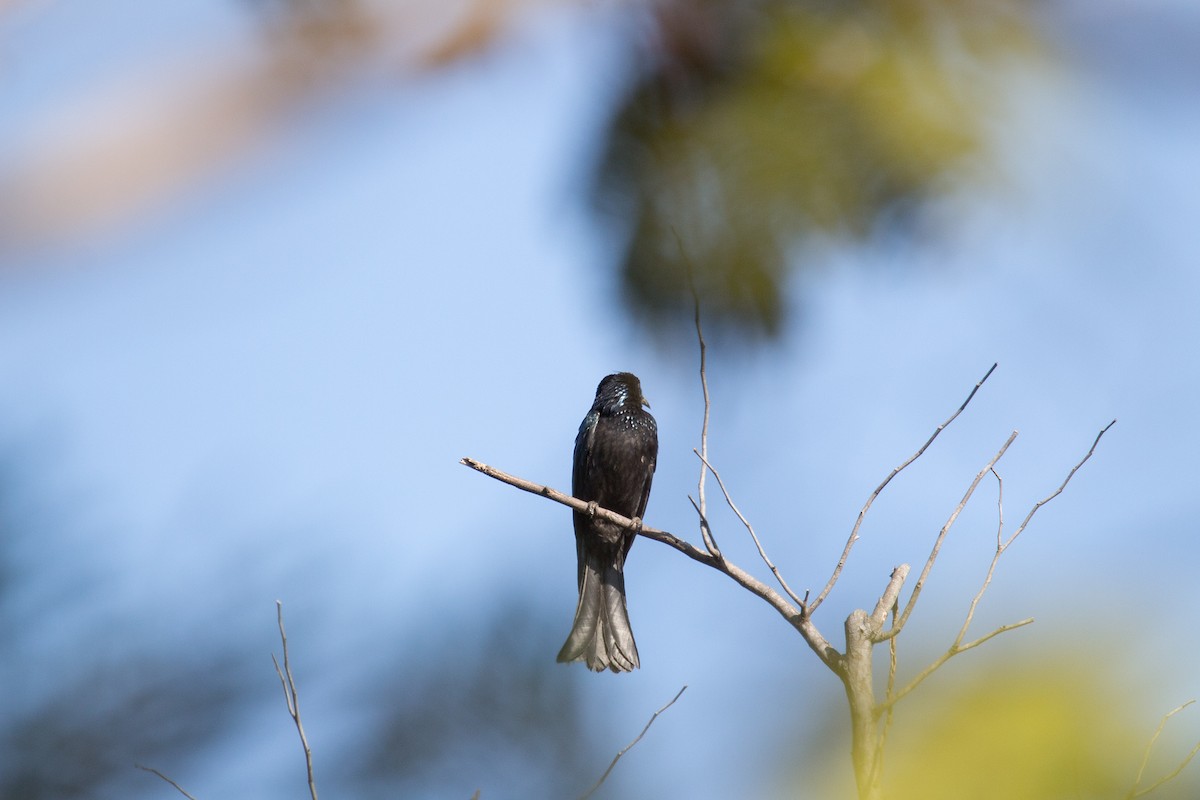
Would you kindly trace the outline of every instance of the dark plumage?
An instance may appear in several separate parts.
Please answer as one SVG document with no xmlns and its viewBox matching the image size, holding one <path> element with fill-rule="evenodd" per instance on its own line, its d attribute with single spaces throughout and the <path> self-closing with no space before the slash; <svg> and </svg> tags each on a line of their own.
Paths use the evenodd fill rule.
<svg viewBox="0 0 1200 800">
<path fill-rule="evenodd" d="M 573 496 L 625 516 L 640 519 L 644 514 L 656 465 L 658 445 L 656 420 L 641 407 L 649 404 L 642 395 L 640 380 L 631 373 L 618 373 L 605 377 L 599 384 L 592 407 L 579 428 L 575 444 L 572 479 Z M 639 657 L 627 614 L 623 572 L 624 562 L 637 534 L 586 513 L 572 513 L 577 545 L 579 599 L 572 629 L 557 657 L 558 662 L 584 661 L 591 670 L 630 671 L 639 667 Z"/>
</svg>

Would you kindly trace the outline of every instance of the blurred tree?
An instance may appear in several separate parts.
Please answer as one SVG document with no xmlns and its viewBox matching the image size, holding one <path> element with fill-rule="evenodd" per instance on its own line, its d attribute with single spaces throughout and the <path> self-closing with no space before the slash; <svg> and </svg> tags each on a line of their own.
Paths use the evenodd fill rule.
<svg viewBox="0 0 1200 800">
<path fill-rule="evenodd" d="M 139 644 L 122 621 L 100 609 L 110 609 L 94 564 L 63 533 L 79 525 L 80 504 L 66 492 L 50 501 L 33 487 L 44 487 L 47 449 L 6 443 L 0 462 L 0 656 L 0 798 L 27 800 L 134 796 L 153 779 L 133 768 L 134 761 L 181 772 L 203 749 L 227 735 L 247 694 L 245 658 L 228 642 L 210 642 L 183 652 L 154 652 Z M 49 658 L 30 656 L 30 644 L 48 633 L 71 642 L 71 649 Z M 71 630 L 83 631 L 76 637 L 63 636 Z"/>
<path fill-rule="evenodd" d="M 645 68 L 615 116 L 596 174 L 595 194 L 601 208 L 616 217 L 629 238 L 620 274 L 629 304 L 643 319 L 666 327 L 693 313 L 687 261 L 709 319 L 744 333 L 773 335 L 785 317 L 784 288 L 797 259 L 790 257 L 807 233 L 863 236 L 885 221 L 903 220 L 938 187 L 941 177 L 980 149 L 980 130 L 992 105 L 979 78 L 1015 52 L 1034 53 L 1034 37 L 1021 0 L 893 0 L 889 1 L 765 0 L 737 4 L 715 0 L 666 0 L 653 5 L 652 45 L 644 55 Z"/>
<path fill-rule="evenodd" d="M 617 221 L 627 244 L 618 274 L 633 313 L 663 327 L 690 313 L 690 292 L 678 241 L 687 249 L 711 322 L 752 334 L 773 334 L 785 318 L 784 286 L 796 264 L 795 247 L 814 232 L 861 237 L 886 222 L 908 220 L 948 173 L 980 150 L 980 128 L 995 106 L 988 79 L 1006 58 L 1038 52 L 1026 0 L 647 0 L 622 7 L 627 17 L 647 19 L 631 89 L 614 110 L 590 193 Z M 528 9 L 565 0 L 384 4 L 352 0 L 244 0 L 251 36 L 210 42 L 201 61 L 161 53 L 122 80 L 88 86 L 81 97 L 56 98 L 53 114 L 36 114 L 13 124 L 13 144 L 0 154 L 0 250 L 117 228 L 156 209 L 183 188 L 205 180 L 298 117 L 294 111 L 369 80 L 416 73 L 459 62 L 486 50 Z"/>
<path fill-rule="evenodd" d="M 894 799 L 955 800 L 968 797 L 980 800 L 1058 800 L 1062 798 L 1122 798 L 1133 788 L 1142 755 L 1158 720 L 1126 680 L 1120 680 L 1103 666 L 1109 661 L 1102 653 L 1090 660 L 1077 650 L 1004 663 L 992 661 L 961 675 L 956 686 L 939 691 L 929 690 L 890 734 L 884 795 Z M 800 795 L 830 797 L 854 794 L 836 758 L 822 758 L 826 748 L 819 748 L 792 780 Z M 1158 740 L 1140 786 L 1147 787 L 1177 767 L 1191 745 L 1181 725 Z M 1165 800 L 1200 797 L 1200 781 L 1192 769 L 1148 795 Z M 818 737 L 828 747 L 834 742 L 846 743 L 838 730 L 843 725 L 836 710 L 831 709 L 827 735 Z"/>
<path fill-rule="evenodd" d="M 237 682 L 236 661 L 217 658 L 210 649 L 187 661 L 165 661 L 134 652 L 121 653 L 112 664 L 82 663 L 75 657 L 55 669 L 48 665 L 27 665 L 31 669 L 52 673 L 58 687 L 51 699 L 15 719 L 7 717 L 0 727 L 0 797 L 27 800 L 138 796 L 155 779 L 133 769 L 135 762 L 151 765 L 176 775 L 229 731 L 245 691 Z"/>
<path fill-rule="evenodd" d="M 362 763 L 347 765 L 358 782 L 354 794 L 365 797 L 430 796 L 458 792 L 465 798 L 478 788 L 484 797 L 576 797 L 596 780 L 620 742 L 597 742 L 594 725 L 586 725 L 580 683 L 591 676 L 565 669 L 544 656 L 553 649 L 552 625 L 537 612 L 514 604 L 493 610 L 484 620 L 459 620 L 444 626 L 454 637 L 404 649 L 404 661 L 389 670 L 390 679 L 361 700 L 370 707 L 385 709 L 373 731 L 366 731 Z"/>
</svg>

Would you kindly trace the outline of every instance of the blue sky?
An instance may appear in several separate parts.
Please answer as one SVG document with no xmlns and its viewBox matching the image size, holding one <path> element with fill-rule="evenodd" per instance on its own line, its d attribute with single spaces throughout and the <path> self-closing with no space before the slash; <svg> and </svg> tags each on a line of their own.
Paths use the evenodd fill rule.
<svg viewBox="0 0 1200 800">
<path fill-rule="evenodd" d="M 34 667 L 70 661 L 80 631 L 99 632 L 115 657 L 133 641 L 192 647 L 227 636 L 274 650 L 274 600 L 283 599 L 318 763 L 355 729 L 343 697 L 396 647 L 514 591 L 568 626 L 574 606 L 573 548 L 567 511 L 469 472 L 456 461 L 466 455 L 566 490 L 572 438 L 600 376 L 624 368 L 640 374 L 660 425 L 662 453 L 647 522 L 696 538 L 690 503 L 701 409 L 694 356 L 653 342 L 619 309 L 606 265 L 618 247 L 590 224 L 575 196 L 620 51 L 584 13 L 538 13 L 485 56 L 399 85 L 367 83 L 299 116 L 269 147 L 119 236 L 20 255 L 0 273 L 0 443 L 24 460 L 18 494 L 45 528 L 16 546 L 17 567 L 28 576 L 11 607 L 17 617 L 71 586 L 55 617 L 19 631 L 25 701 L 54 692 Z M 753 355 L 711 341 L 712 458 L 793 586 L 820 589 L 868 492 L 951 412 L 995 360 L 1001 365 L 961 419 L 877 501 L 847 573 L 818 621 L 832 639 L 849 609 L 871 605 L 896 562 L 919 563 L 971 478 L 1015 428 L 1022 433 L 1002 463 L 1009 525 L 1058 484 L 1110 418 L 1119 418 L 1092 460 L 1006 557 L 977 629 L 1036 615 L 1021 647 L 1088 636 L 1152 682 L 1145 723 L 1197 693 L 1195 648 L 1173 626 L 1194 616 L 1196 397 L 1200 285 L 1200 85 L 1174 79 L 1195 57 L 1153 43 L 1200 41 L 1200 17 L 1185 4 L 1154 3 L 1141 13 L 1064 4 L 1046 22 L 1069 56 L 1055 73 L 1011 67 L 990 134 L 992 167 L 949 186 L 932 213 L 934 236 L 918 241 L 814 242 L 803 253 L 823 263 L 789 288 L 798 313 L 778 344 Z M 627 581 L 644 669 L 632 676 L 597 676 L 587 704 L 620 748 L 683 683 L 692 687 L 619 768 L 642 796 L 731 797 L 738 786 L 769 794 L 773 779 L 760 734 L 803 731 L 802 717 L 839 701 L 841 689 L 767 606 L 647 540 L 632 551 Z M 228 16 L 198 3 L 154 21 L 128 44 L 130 3 L 115 3 L 80 31 L 80 9 L 35 5 L 0 23 L 0 42 L 16 46 L 23 79 L 0 91 L 0 142 L 17 135 L 23 113 L 134 51 L 230 25 Z M 197 797 L 294 795 L 296 744 L 265 660 L 262 707 L 248 710 L 241 736 L 178 779 Z M 926 598 L 907 666 L 913 671 L 948 642 L 985 567 L 996 514 L 989 485 L 960 521 Z M 734 519 L 719 516 L 721 544 L 764 576 Z M 701 781 L 688 766 L 700 760 L 728 766 Z M 1135 649 L 1111 625 L 1110 616 L 1137 631 Z"/>
</svg>

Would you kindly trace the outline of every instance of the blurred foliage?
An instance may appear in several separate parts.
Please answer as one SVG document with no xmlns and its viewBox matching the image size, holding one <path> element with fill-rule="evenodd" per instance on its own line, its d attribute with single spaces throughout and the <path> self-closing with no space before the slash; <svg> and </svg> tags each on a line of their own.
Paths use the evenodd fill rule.
<svg viewBox="0 0 1200 800">
<path fill-rule="evenodd" d="M 271 738 L 300 751 L 264 652 L 277 648 L 277 641 L 244 641 L 227 625 L 205 632 L 182 632 L 157 646 L 135 634 L 134 626 L 153 625 L 165 613 L 156 608 L 124 609 L 113 603 L 114 578 L 72 545 L 87 525 L 86 502 L 60 486 L 53 502 L 43 494 L 49 470 L 45 451 L 0 442 L 0 683 L 6 690 L 0 697 L 0 799 L 167 797 L 176 792 L 159 778 L 134 768 L 135 763 L 159 770 L 189 789 L 188 770 L 258 728 L 260 711 L 271 708 Z M 553 660 L 563 623 L 523 606 L 499 604 L 467 619 L 436 618 L 435 628 L 407 632 L 381 661 L 376 679 L 357 683 L 344 707 L 347 717 L 365 721 L 338 738 L 307 718 L 309 736 L 321 744 L 318 780 L 355 797 L 447 796 L 447 787 L 460 787 L 462 799 L 481 788 L 483 797 L 574 797 L 594 782 L 621 742 L 600 741 L 585 719 L 582 685 L 592 674 L 564 668 Z M 50 631 L 75 630 L 50 657 L 29 657 L 27 641 Z M 323 684 L 300 665 L 301 701 L 319 699 Z M 221 607 L 222 588 L 215 587 L 200 600 L 207 607 Z M 292 643 L 306 653 L 319 649 L 319 643 L 301 639 Z M 304 774 L 297 755 L 295 780 Z"/>
<path fill-rule="evenodd" d="M 1068 798 L 1124 798 L 1134 785 L 1145 749 L 1166 708 L 1148 710 L 1138 691 L 1145 684 L 1131 685 L 1106 668 L 1107 658 L 1087 659 L 1075 652 L 1067 655 L 1043 654 L 1034 660 L 978 663 L 954 686 L 943 690 L 923 689 L 919 700 L 901 703 L 888 739 L 884 762 L 884 793 L 891 800 L 959 800 L 964 797 L 979 800 L 1064 800 Z M 1139 787 L 1148 788 L 1179 765 L 1195 742 L 1186 740 L 1188 725 L 1178 723 L 1166 731 L 1156 744 Z M 832 797 L 852 795 L 850 768 L 832 753 L 826 759 L 814 758 L 808 763 L 829 765 L 794 779 L 811 796 Z M 1200 771 L 1193 767 L 1147 796 L 1164 800 L 1200 797 Z M 831 712 L 828 726 L 844 726 L 841 707 Z M 817 795 L 810 792 L 815 783 L 823 786 Z"/>
<path fill-rule="evenodd" d="M 159 779 L 133 769 L 135 762 L 156 767 L 168 774 L 182 769 L 229 730 L 245 691 L 236 682 L 235 661 L 215 659 L 210 651 L 187 661 L 163 661 L 128 652 L 110 665 L 87 663 L 87 651 L 73 652 L 58 669 L 44 665 L 43 672 L 52 672 L 59 686 L 52 699 L 18 718 L 7 718 L 0 727 L 0 765 L 0 797 L 27 800 L 135 796 Z"/>
<path fill-rule="evenodd" d="M 76 550 L 64 532 L 81 524 L 79 498 L 68 491 L 52 499 L 39 492 L 48 471 L 47 448 L 6 442 L 0 448 L 0 681 L 5 691 L 0 697 L 0 799 L 27 800 L 135 796 L 159 779 L 134 769 L 134 762 L 179 772 L 230 730 L 247 695 L 245 659 L 225 642 L 190 648 L 183 652 L 154 652 L 131 641 L 131 622 L 113 613 L 98 588 L 104 582 L 93 564 Z M 71 648 L 50 658 L 31 658 L 27 639 L 81 629 L 80 636 L 63 637 Z"/>
<path fill-rule="evenodd" d="M 422 645 L 410 640 L 389 682 L 375 688 L 361 701 L 384 710 L 374 730 L 365 731 L 363 763 L 349 765 L 364 785 L 356 786 L 355 794 L 362 797 L 433 796 L 469 796 L 478 789 L 483 797 L 576 797 L 596 780 L 617 747 L 615 743 L 599 744 L 592 728 L 585 724 L 580 678 L 595 678 L 589 673 L 564 668 L 552 660 L 555 636 L 545 615 L 524 607 L 510 605 L 498 607 L 481 620 L 459 620 L 444 627 L 454 638 Z"/>
<path fill-rule="evenodd" d="M 692 314 L 689 266 L 710 318 L 743 333 L 776 334 L 785 316 L 784 289 L 795 259 L 788 256 L 809 232 L 862 237 L 884 221 L 901 221 L 938 187 L 940 177 L 978 151 L 989 102 L 981 77 L 1002 58 L 1035 52 L 1033 35 L 1022 0 L 757 0 L 745 3 L 676 0 L 658 3 L 649 63 L 616 115 L 598 169 L 595 191 L 600 207 L 617 217 L 630 238 L 621 271 L 624 290 L 633 309 L 652 323 L 667 325 Z"/>
</svg>

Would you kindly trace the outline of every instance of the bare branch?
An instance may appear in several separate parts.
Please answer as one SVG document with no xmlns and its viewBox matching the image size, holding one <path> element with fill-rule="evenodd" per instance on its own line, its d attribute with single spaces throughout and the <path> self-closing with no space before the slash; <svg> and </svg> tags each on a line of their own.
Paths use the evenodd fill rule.
<svg viewBox="0 0 1200 800">
<path fill-rule="evenodd" d="M 692 504 L 698 515 L 700 522 L 702 537 L 707 548 L 714 558 L 721 560 L 723 557 L 711 530 L 711 526 L 703 509 L 689 494 L 687 500 Z"/>
<path fill-rule="evenodd" d="M 953 648 L 958 648 L 964 639 L 972 621 L 978 605 L 991 583 L 1000 558 L 1011 540 L 1007 543 L 1003 541 L 1003 479 L 993 466 L 990 471 L 997 481 L 997 528 L 996 537 L 997 545 L 982 584 L 970 603 L 965 619 L 953 643 Z"/>
<path fill-rule="evenodd" d="M 704 405 L 700 445 L 701 460 L 706 461 L 708 452 L 708 433 L 711 404 L 706 372 L 706 345 L 702 332 L 699 296 L 691 279 L 691 272 L 689 267 L 689 281 L 694 301 L 694 318 L 699 347 L 700 359 L 699 369 Z M 702 539 L 709 552 L 720 559 L 720 553 L 707 518 L 705 486 L 707 469 L 702 463 L 698 484 L 698 500 L 697 509 L 700 521 Z M 678 242 L 683 253 L 682 241 Z"/>
<path fill-rule="evenodd" d="M 155 775 L 172 786 L 181 794 L 190 800 L 197 800 L 179 785 L 179 784 L 156 769 L 135 763 L 135 768 L 151 773 Z"/>
<path fill-rule="evenodd" d="M 1006 624 L 979 638 L 964 645 L 953 645 L 907 684 L 904 688 L 894 694 L 890 693 L 886 700 L 879 705 L 876 711 L 877 716 L 890 709 L 903 698 L 914 690 L 931 675 L 951 658 L 961 653 L 979 646 L 1001 634 L 1034 623 L 1034 618 L 1028 618 L 1014 623 Z M 894 641 L 895 635 L 889 637 Z"/>
<path fill-rule="evenodd" d="M 887 741 L 894 719 L 894 706 L 888 706 L 877 744 L 872 777 L 873 781 L 878 782 L 883 768 L 883 758 Z M 886 697 L 891 698 L 895 692 L 896 679 L 898 666 L 897 637 L 892 635 L 888 640 L 889 650 L 889 666 L 886 687 Z M 899 609 L 897 600 L 890 608 L 893 626 L 894 627 Z"/>
<path fill-rule="evenodd" d="M 904 627 L 915 606 L 925 582 L 937 558 L 949 531 L 968 502 L 984 476 L 990 472 L 1018 435 L 1014 430 L 996 454 L 975 477 L 960 502 L 938 534 L 931 552 L 915 585 L 908 601 L 891 636 Z"/>
<path fill-rule="evenodd" d="M 686 689 L 688 685 L 684 685 L 674 697 L 662 707 L 653 713 L 651 717 L 637 737 L 617 753 L 608 767 L 593 787 L 580 797 L 580 800 L 588 800 L 602 785 L 615 767 L 621 757 L 636 745 L 644 736 L 656 719 L 676 702 Z"/>
<path fill-rule="evenodd" d="M 692 559 L 719 571 L 769 604 L 802 635 L 809 646 L 828 667 L 836 672 L 840 670 L 841 655 L 824 637 L 809 618 L 776 591 L 723 557 L 719 558 L 668 532 L 643 525 L 639 527 L 630 519 L 604 508 L 595 508 L 594 515 L 644 536 L 672 547 Z M 554 501 L 584 513 L 589 513 L 589 503 L 545 486 L 516 477 L 471 458 L 461 458 L 460 463 L 504 483 Z"/>
<path fill-rule="evenodd" d="M 1072 468 L 1060 486 L 1052 493 L 1035 504 L 1017 529 L 1005 544 L 1005 546 L 1012 543 L 1025 529 L 1036 512 L 1043 506 L 1061 494 L 1075 474 L 1093 455 L 1102 437 L 1118 421 L 1114 419 L 1097 434 L 1090 448 L 1083 458 Z"/>
<path fill-rule="evenodd" d="M 1197 701 L 1189 700 L 1166 714 L 1161 719 L 1155 731 L 1147 745 L 1133 786 L 1125 796 L 1126 800 L 1130 800 L 1147 795 L 1179 775 L 1200 751 L 1200 742 L 1195 746 L 1176 768 L 1153 784 L 1142 789 L 1138 789 L 1152 750 L 1170 718 Z"/>
<path fill-rule="evenodd" d="M 1076 472 L 1094 453 L 1097 445 L 1104 433 L 1115 424 L 1115 420 L 1099 432 L 1085 456 L 1073 467 L 1058 489 L 1035 505 L 1016 532 L 1005 541 L 1004 533 L 1003 479 L 994 466 L 1017 436 L 1015 431 L 996 455 L 977 476 L 939 535 L 931 554 L 900 619 L 883 637 L 895 639 L 915 604 L 919 591 L 935 560 L 947 532 L 972 495 L 983 476 L 990 472 L 997 479 L 997 519 L 996 548 L 982 584 L 970 603 L 966 616 L 953 642 L 946 652 L 927 667 L 897 693 L 888 692 L 887 698 L 879 707 L 876 714 L 888 711 L 901 699 L 912 691 L 948 660 L 958 654 L 974 648 L 1003 633 L 1033 623 L 1032 617 L 1006 625 L 966 644 L 963 643 L 979 603 L 989 587 L 1001 556 L 1023 530 L 1038 509 L 1059 495 Z"/>
<path fill-rule="evenodd" d="M 525 491 L 545 497 L 582 513 L 589 513 L 589 503 L 549 487 L 514 476 L 471 458 L 463 457 L 460 463 L 497 480 Z M 717 558 L 668 532 L 643 525 L 640 529 L 628 518 L 604 508 L 595 508 L 595 515 L 608 521 L 674 548 L 696 561 L 719 568 Z"/>
<path fill-rule="evenodd" d="M 800 607 L 804 608 L 804 601 L 790 588 L 778 569 L 768 556 L 765 551 L 751 524 L 737 507 L 729 493 L 718 471 L 711 465 L 700 451 L 693 449 L 694 453 L 699 457 L 705 467 L 714 475 L 729 507 L 740 520 L 749 533 L 762 559 L 776 578 L 780 585 L 792 600 Z"/>
<path fill-rule="evenodd" d="M 858 533 L 868 510 L 890 481 L 920 457 L 940 434 L 947 427 L 962 413 L 978 391 L 999 365 L 995 362 L 984 376 L 977 382 L 959 408 L 942 423 L 935 430 L 922 446 L 904 462 L 893 470 L 874 490 L 861 509 L 839 560 L 830 578 L 820 593 L 807 609 L 810 614 L 818 608 L 832 590 L 844 568 L 854 544 L 859 538 Z"/>
<path fill-rule="evenodd" d="M 888 585 L 880 598 L 871 616 L 872 621 L 877 629 L 881 629 L 889 610 L 893 609 L 897 606 L 899 593 L 910 571 L 910 566 L 906 564 L 901 564 L 892 571 Z"/>
<path fill-rule="evenodd" d="M 319 800 L 313 772 L 313 764 L 311 750 L 303 726 L 298 706 L 298 692 L 290 664 L 290 659 L 283 618 L 281 601 L 277 600 L 277 618 L 282 644 L 284 664 L 282 671 L 273 653 L 272 659 L 283 689 L 288 710 L 296 726 L 305 756 L 308 784 L 312 800 Z"/>
</svg>

